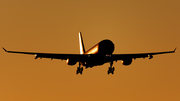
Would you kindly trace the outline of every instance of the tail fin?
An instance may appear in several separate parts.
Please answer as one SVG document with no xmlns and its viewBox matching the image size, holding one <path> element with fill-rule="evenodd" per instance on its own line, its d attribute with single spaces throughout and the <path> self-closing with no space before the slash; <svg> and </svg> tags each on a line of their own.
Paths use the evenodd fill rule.
<svg viewBox="0 0 180 101">
<path fill-rule="evenodd" d="M 80 50 L 80 54 L 84 54 L 85 52 L 84 44 L 83 41 L 82 36 L 80 31 L 79 33 L 79 42 Z"/>
</svg>

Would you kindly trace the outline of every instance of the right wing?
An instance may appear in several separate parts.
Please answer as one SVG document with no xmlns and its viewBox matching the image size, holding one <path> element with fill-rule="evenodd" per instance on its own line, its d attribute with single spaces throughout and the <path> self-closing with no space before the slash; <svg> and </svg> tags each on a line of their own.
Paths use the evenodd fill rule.
<svg viewBox="0 0 180 101">
<path fill-rule="evenodd" d="M 113 62 L 114 61 L 121 60 L 132 58 L 130 59 L 142 58 L 149 57 L 149 59 L 153 58 L 153 55 L 165 54 L 170 53 L 174 53 L 176 49 L 176 48 L 172 51 L 158 52 L 147 53 L 143 53 L 129 54 L 112 54 L 111 58 Z"/>
</svg>

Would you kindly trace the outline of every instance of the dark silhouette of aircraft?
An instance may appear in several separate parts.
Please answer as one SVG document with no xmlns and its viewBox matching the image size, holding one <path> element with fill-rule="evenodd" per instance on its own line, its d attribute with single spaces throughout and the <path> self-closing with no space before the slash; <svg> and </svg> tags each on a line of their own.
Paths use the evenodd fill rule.
<svg viewBox="0 0 180 101">
<path fill-rule="evenodd" d="M 86 67 L 84 68 L 92 68 L 93 66 L 102 65 L 105 63 L 110 63 L 110 66 L 107 73 L 109 74 L 110 73 L 114 74 L 115 67 L 114 69 L 113 64 L 114 61 L 122 60 L 122 64 L 127 66 L 131 64 L 133 59 L 135 60 L 137 58 L 144 58 L 149 57 L 149 59 L 152 59 L 154 54 L 155 55 L 169 53 L 174 53 L 176 49 L 176 48 L 172 51 L 159 52 L 145 53 L 127 54 L 112 54 L 114 50 L 115 46 L 114 46 L 113 42 L 107 39 L 101 41 L 97 44 L 91 48 L 89 50 L 85 51 L 84 45 L 81 33 L 80 31 L 79 36 L 80 54 L 63 54 L 47 53 L 29 52 L 10 51 L 8 51 L 4 48 L 3 48 L 5 52 L 12 53 L 26 54 L 31 55 L 35 55 L 35 59 L 40 58 L 45 58 L 56 59 L 67 60 L 67 64 L 70 65 L 75 65 L 78 61 L 79 65 L 77 68 L 76 73 L 76 74 L 80 73 L 81 75 L 83 71 L 83 66 L 82 68 L 81 65 Z"/>
</svg>

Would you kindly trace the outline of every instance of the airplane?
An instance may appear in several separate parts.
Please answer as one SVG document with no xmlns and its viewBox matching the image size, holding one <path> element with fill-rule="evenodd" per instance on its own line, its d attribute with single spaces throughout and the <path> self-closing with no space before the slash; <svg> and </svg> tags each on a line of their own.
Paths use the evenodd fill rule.
<svg viewBox="0 0 180 101">
<path fill-rule="evenodd" d="M 81 32 L 79 32 L 79 42 L 80 54 L 65 54 L 47 53 L 29 52 L 10 51 L 8 51 L 2 47 L 5 52 L 12 53 L 26 54 L 31 55 L 35 55 L 35 59 L 40 58 L 40 59 L 43 58 L 57 59 L 66 60 L 66 63 L 71 66 L 77 64 L 75 63 L 79 63 L 79 66 L 77 67 L 76 74 L 82 74 L 83 70 L 83 65 L 87 70 L 87 68 L 91 68 L 95 66 L 102 65 L 106 63 L 110 63 L 110 67 L 108 69 L 107 73 L 110 74 L 114 74 L 115 67 L 114 69 L 113 64 L 113 62 L 116 61 L 121 60 L 123 65 L 127 66 L 131 64 L 133 59 L 135 60 L 137 58 L 144 58 L 149 57 L 147 58 L 152 59 L 153 57 L 153 55 L 163 54 L 170 53 L 175 53 L 176 48 L 172 51 L 157 52 L 147 53 L 126 54 L 111 54 L 113 53 L 115 48 L 114 44 L 111 40 L 107 39 L 101 41 L 91 48 L 89 50 L 85 51 L 85 49 Z"/>
</svg>

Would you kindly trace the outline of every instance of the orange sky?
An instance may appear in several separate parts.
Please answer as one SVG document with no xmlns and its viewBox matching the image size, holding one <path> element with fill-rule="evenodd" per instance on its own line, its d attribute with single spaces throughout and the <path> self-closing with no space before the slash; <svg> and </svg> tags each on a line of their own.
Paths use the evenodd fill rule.
<svg viewBox="0 0 180 101">
<path fill-rule="evenodd" d="M 180 39 L 180 0 L 111 0 L 107 1 L 103 0 L 68 0 L 64 1 L 58 0 L 0 0 L 0 47 L 4 47 L 9 50 L 36 52 L 67 53 L 79 53 L 78 36 L 78 32 L 81 31 L 83 35 L 86 50 L 90 48 L 103 39 L 109 39 L 113 41 L 115 45 L 115 49 L 114 53 L 130 53 L 147 52 L 168 51 L 178 47 L 175 54 L 168 54 L 156 56 L 152 59 L 137 59 L 129 66 L 123 66 L 120 61 L 113 64 L 116 69 L 114 75 L 107 75 L 109 64 L 95 67 L 91 69 L 84 70 L 83 75 L 76 75 L 75 72 L 78 65 L 72 66 L 68 66 L 65 61 L 45 59 L 39 59 L 35 60 L 34 56 L 5 53 L 2 49 L 0 52 L 0 101 L 111 101 L 180 101 L 180 80 L 180 66 L 179 61 Z"/>
</svg>

